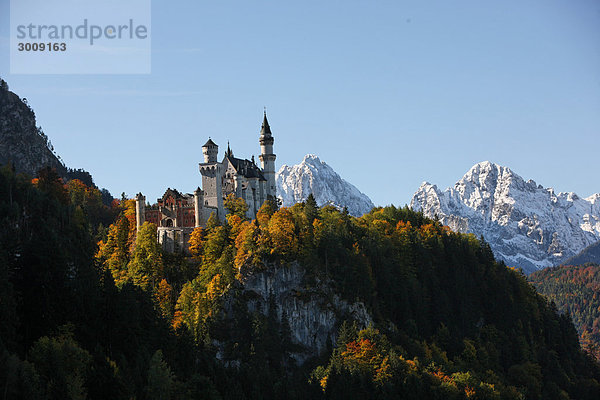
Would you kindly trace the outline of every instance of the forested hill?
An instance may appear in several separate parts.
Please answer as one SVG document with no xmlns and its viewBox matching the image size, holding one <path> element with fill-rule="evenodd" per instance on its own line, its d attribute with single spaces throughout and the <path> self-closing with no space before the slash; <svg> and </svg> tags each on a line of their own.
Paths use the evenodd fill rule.
<svg viewBox="0 0 600 400">
<path fill-rule="evenodd" d="M 312 196 L 304 203 L 277 210 L 275 204 L 265 203 L 254 221 L 244 220 L 245 204 L 230 197 L 226 204 L 231 213 L 223 225 L 212 217 L 206 229 L 196 229 L 191 240 L 192 258 L 162 254 L 156 242 L 156 227 L 147 223 L 136 233 L 133 201 L 125 200 L 108 207 L 99 202 L 100 193 L 78 181 L 65 183 L 48 169 L 36 179 L 16 174 L 8 167 L 0 171 L 0 341 L 0 391 L 6 399 L 201 399 L 373 399 L 396 398 L 419 399 L 599 399 L 600 367 L 580 350 L 577 335 L 569 317 L 561 316 L 519 273 L 494 261 L 489 246 L 471 235 L 457 234 L 407 208 L 386 207 L 357 218 L 330 207 L 318 208 Z M 296 333 L 304 332 L 308 338 L 322 334 L 296 322 L 304 306 L 322 311 L 313 320 L 335 320 L 337 332 L 313 358 L 297 358 L 304 351 Z M 291 314 L 274 292 L 297 280 L 285 303 L 298 306 Z M 250 288 L 262 286 L 274 289 L 264 304 Z M 99 219 L 112 215 L 114 222 L 105 229 Z M 336 308 L 345 307 L 350 312 L 336 319 Z M 283 278 L 276 286 L 275 269 Z"/>
<path fill-rule="evenodd" d="M 580 253 L 564 262 L 563 265 L 572 266 L 578 266 L 583 265 L 587 263 L 600 264 L 600 241 L 599 241 L 583 249 Z"/>
<path fill-rule="evenodd" d="M 528 278 L 538 291 L 554 302 L 561 313 L 566 313 L 571 317 L 580 336 L 581 345 L 600 362 L 600 264 L 586 264 L 578 266 L 563 266 L 551 268 L 533 273 Z"/>
</svg>

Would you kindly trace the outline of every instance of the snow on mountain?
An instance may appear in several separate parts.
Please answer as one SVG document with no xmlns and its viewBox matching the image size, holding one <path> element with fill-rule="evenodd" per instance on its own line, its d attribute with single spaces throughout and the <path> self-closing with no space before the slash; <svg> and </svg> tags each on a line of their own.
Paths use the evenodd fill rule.
<svg viewBox="0 0 600 400">
<path fill-rule="evenodd" d="M 430 217 L 436 216 L 453 230 L 483 236 L 490 245 L 497 258 L 505 261 L 507 265 L 521 267 L 527 273 L 560 263 L 600 239 L 600 193 L 583 199 L 572 193 L 555 193 L 552 188 L 545 188 L 531 180 L 526 181 L 508 168 L 485 161 L 475 165 L 452 187 L 442 191 L 432 184 L 424 182 L 413 196 L 410 207 Z"/>
<path fill-rule="evenodd" d="M 288 207 L 303 201 L 312 193 L 318 205 L 331 204 L 339 208 L 346 207 L 351 215 L 360 216 L 370 211 L 374 206 L 371 200 L 354 186 L 339 176 L 331 167 L 314 155 L 308 153 L 300 164 L 292 166 L 283 165 L 276 175 L 277 191 L 278 196 L 282 201 L 284 206 Z"/>
</svg>

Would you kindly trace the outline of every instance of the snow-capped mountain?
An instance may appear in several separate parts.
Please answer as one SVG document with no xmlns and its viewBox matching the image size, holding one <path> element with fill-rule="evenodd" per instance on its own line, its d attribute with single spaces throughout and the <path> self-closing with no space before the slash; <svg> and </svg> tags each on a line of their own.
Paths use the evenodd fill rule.
<svg viewBox="0 0 600 400">
<path fill-rule="evenodd" d="M 278 196 L 286 207 L 305 200 L 311 192 L 319 205 L 331 204 L 339 208 L 346 207 L 351 215 L 360 216 L 370 211 L 374 206 L 371 200 L 354 186 L 339 176 L 331 167 L 314 155 L 309 154 L 304 157 L 301 163 L 293 166 L 283 165 L 276 174 L 277 192 Z"/>
<path fill-rule="evenodd" d="M 475 165 L 454 186 L 442 192 L 434 185 L 424 182 L 413 196 L 410 207 L 430 217 L 436 216 L 453 230 L 472 233 L 478 236 L 482 235 L 490 245 L 497 258 L 504 260 L 508 266 L 521 267 L 527 273 L 560 263 L 600 239 L 600 194 L 595 194 L 583 200 L 574 193 L 555 193 L 552 188 L 545 188 L 531 180 L 526 181 L 508 168 L 485 161 Z"/>
</svg>

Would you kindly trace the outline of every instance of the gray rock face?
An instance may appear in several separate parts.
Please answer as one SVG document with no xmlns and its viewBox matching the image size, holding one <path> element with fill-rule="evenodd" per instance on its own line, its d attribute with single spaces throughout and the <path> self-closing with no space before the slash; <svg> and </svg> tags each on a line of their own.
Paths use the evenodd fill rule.
<svg viewBox="0 0 600 400">
<path fill-rule="evenodd" d="M 22 172 L 34 177 L 42 167 L 54 167 L 61 176 L 66 175 L 66 168 L 50 149 L 50 144 L 37 127 L 34 113 L 16 94 L 4 89 L 0 89 L 0 165 L 4 165 L 10 161 L 18 173 Z"/>
<path fill-rule="evenodd" d="M 527 273 L 560 263 L 600 239 L 600 193 L 582 200 L 574 193 L 555 193 L 552 188 L 544 188 L 531 180 L 526 181 L 509 169 L 486 161 L 475 165 L 452 187 L 442 191 L 434 185 L 424 182 L 414 195 L 410 207 L 417 211 L 423 211 L 428 218 L 436 216 L 453 230 L 483 236 L 499 259 L 503 260 L 510 266 L 521 267 Z"/>
<path fill-rule="evenodd" d="M 277 194 L 282 201 L 284 207 L 288 207 L 305 200 L 312 193 L 318 205 L 331 204 L 341 209 L 347 207 L 350 214 L 356 216 L 360 216 L 370 211 L 374 206 L 371 200 L 354 186 L 340 177 L 331 167 L 314 155 L 310 154 L 305 156 L 301 163 L 293 166 L 283 165 L 276 174 Z"/>
<path fill-rule="evenodd" d="M 266 314 L 268 313 L 270 292 L 274 297 L 279 319 L 286 317 L 290 327 L 293 342 L 302 346 L 304 350 L 292 355 L 299 365 L 309 358 L 320 354 L 327 349 L 327 342 L 335 345 L 335 337 L 338 327 L 344 319 L 357 321 L 358 326 L 362 328 L 372 323 L 372 318 L 363 303 L 358 302 L 351 304 L 341 299 L 325 282 L 320 282 L 317 288 L 306 288 L 303 283 L 304 269 L 296 262 L 288 266 L 276 265 L 269 265 L 265 271 L 244 275 L 242 290 L 255 300 L 248 302 L 249 312 L 260 310 Z"/>
</svg>

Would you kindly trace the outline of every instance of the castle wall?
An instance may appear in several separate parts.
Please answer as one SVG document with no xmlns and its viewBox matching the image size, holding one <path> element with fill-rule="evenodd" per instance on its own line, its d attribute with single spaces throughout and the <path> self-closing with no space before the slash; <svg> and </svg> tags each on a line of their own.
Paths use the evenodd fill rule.
<svg viewBox="0 0 600 400">
<path fill-rule="evenodd" d="M 163 250 L 167 252 L 174 253 L 182 252 L 189 255 L 189 240 L 193 231 L 193 228 L 184 228 L 162 227 L 157 228 L 157 239 Z"/>
<path fill-rule="evenodd" d="M 218 209 L 211 207 L 206 207 L 206 206 L 201 209 L 200 222 L 200 226 L 204 227 L 206 226 L 211 214 L 214 213 L 218 215 Z"/>
</svg>

